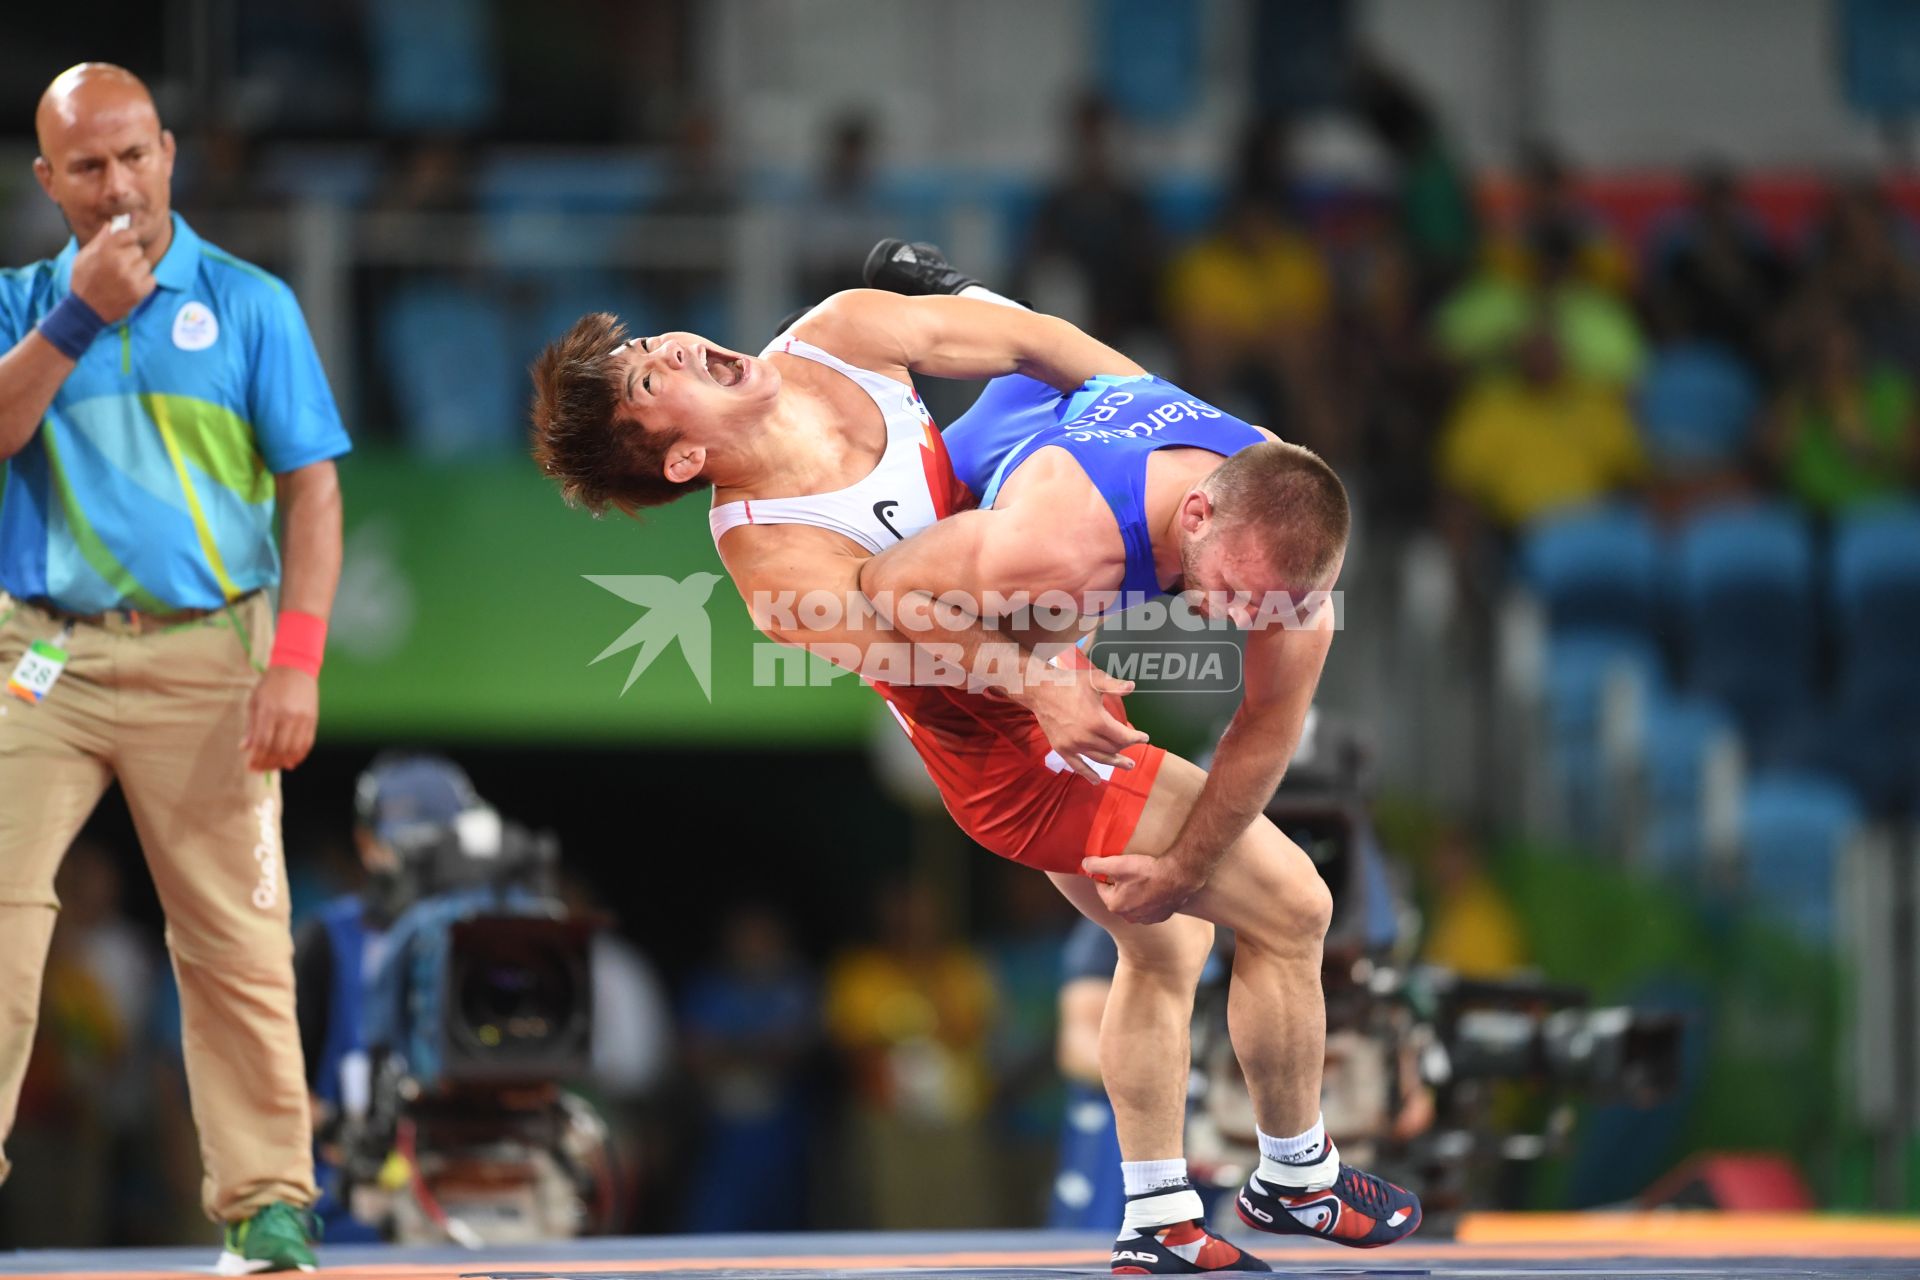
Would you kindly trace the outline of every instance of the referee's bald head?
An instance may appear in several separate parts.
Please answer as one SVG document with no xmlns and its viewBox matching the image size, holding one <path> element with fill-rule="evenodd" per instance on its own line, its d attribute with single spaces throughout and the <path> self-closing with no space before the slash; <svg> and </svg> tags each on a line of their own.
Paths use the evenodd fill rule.
<svg viewBox="0 0 1920 1280">
<path fill-rule="evenodd" d="M 127 214 L 143 247 L 165 236 L 170 212 L 170 183 L 174 158 L 174 138 L 161 124 L 153 98 L 145 84 L 129 70 L 109 63 L 85 62 L 59 73 L 42 93 L 34 120 L 40 155 L 33 162 L 37 179 L 63 212 L 78 239 L 84 244 L 116 215 Z"/>
<path fill-rule="evenodd" d="M 84 62 L 62 71 L 48 86 L 40 98 L 35 117 L 35 133 L 42 157 L 47 156 L 50 146 L 56 146 L 75 125 L 100 113 L 122 111 L 149 114 L 157 132 L 159 124 L 157 109 L 146 85 L 133 73 L 117 65 L 101 62 Z"/>
</svg>

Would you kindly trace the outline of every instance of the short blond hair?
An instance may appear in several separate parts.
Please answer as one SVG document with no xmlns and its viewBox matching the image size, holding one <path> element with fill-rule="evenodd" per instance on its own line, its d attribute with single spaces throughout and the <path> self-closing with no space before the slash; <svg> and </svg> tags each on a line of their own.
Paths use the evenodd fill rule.
<svg viewBox="0 0 1920 1280">
<path fill-rule="evenodd" d="M 1246 530 L 1269 550 L 1271 567 L 1294 589 L 1309 590 L 1323 586 L 1344 553 L 1350 533 L 1351 513 L 1347 490 L 1333 469 L 1313 451 L 1295 444 L 1269 441 L 1245 448 L 1228 457 L 1205 481 L 1204 487 L 1212 501 L 1223 530 Z"/>
</svg>

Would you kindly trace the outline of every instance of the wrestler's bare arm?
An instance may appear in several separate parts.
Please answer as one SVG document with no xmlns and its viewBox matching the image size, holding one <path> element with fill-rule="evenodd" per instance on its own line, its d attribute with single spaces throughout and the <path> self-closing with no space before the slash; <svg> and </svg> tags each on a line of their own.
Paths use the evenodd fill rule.
<svg viewBox="0 0 1920 1280">
<path fill-rule="evenodd" d="M 761 631 L 775 639 L 889 683 L 952 685 L 1005 693 L 1033 711 L 1047 738 L 1071 768 L 1092 780 L 1097 777 L 1088 760 L 1124 768 L 1133 764 L 1120 753 L 1147 738 L 1109 713 L 1100 699 L 1104 694 L 1129 692 L 1132 685 L 1091 669 L 1069 674 L 1045 664 L 1050 652 L 964 611 L 925 610 L 919 601 L 883 615 L 861 594 L 860 569 L 870 561 L 865 552 L 838 535 L 804 526 L 774 525 L 736 527 L 720 540 L 721 557 Z M 825 611 L 802 607 L 807 593 L 819 593 Z M 993 565 L 986 568 L 1020 577 L 1022 565 Z M 939 658 L 935 664 L 916 660 L 915 649 Z M 1070 643 L 1078 633 L 1066 631 L 1059 642 Z"/>
<path fill-rule="evenodd" d="M 963 512 L 935 523 L 876 555 L 861 569 L 861 587 L 871 599 L 952 598 L 984 603 L 991 592 L 1007 597 L 1020 592 L 1030 599 L 1070 597 L 1081 613 L 1096 615 L 1101 611 L 1083 599 L 1101 583 L 1118 583 L 1124 573 L 1125 548 L 1109 508 L 1071 457 L 1060 450 L 1042 449 L 1026 461 L 991 509 Z M 1060 629 L 1077 633 L 1084 626 L 1070 621 Z"/>
<path fill-rule="evenodd" d="M 886 594 L 875 602 L 862 592 L 862 570 L 874 562 L 863 549 L 831 531 L 795 525 L 739 526 L 720 540 L 721 557 L 761 631 L 781 643 L 810 648 L 841 665 L 875 674 L 872 663 L 894 662 L 914 644 L 942 658 L 941 664 L 918 664 L 910 680 L 898 666 L 882 677 L 892 683 L 947 684 L 993 689 L 1024 700 L 1022 685 L 1035 680 L 1051 651 L 1044 646 L 1036 657 L 1030 640 L 1014 635 L 973 609 L 933 601 L 925 592 L 906 592 L 898 602 Z M 956 553 L 976 567 L 966 580 L 975 583 L 979 572 L 999 573 L 1004 581 L 1025 580 L 1030 570 L 1018 560 L 997 561 L 980 556 L 981 539 L 973 538 L 971 550 Z M 980 528 L 970 511 L 940 523 L 964 522 L 961 528 Z M 1059 636 L 1059 645 L 1072 644 L 1079 632 L 1068 629 Z"/>
<path fill-rule="evenodd" d="M 830 297 L 799 326 L 803 335 L 856 364 L 876 370 L 962 379 L 984 379 L 1019 373 L 1068 392 L 1099 375 L 1130 376 L 1146 372 L 1135 361 L 1064 320 L 1028 310 L 954 296 L 908 297 L 875 290 L 849 290 Z"/>
<path fill-rule="evenodd" d="M 1218 744 L 1202 790 L 1175 839 L 1160 860 L 1195 889 L 1206 883 L 1225 852 L 1261 813 L 1279 785 L 1296 750 L 1332 640 L 1335 615 L 1331 601 L 1324 601 L 1295 628 L 1272 625 L 1248 632 L 1243 700 Z"/>
<path fill-rule="evenodd" d="M 1081 601 L 1103 580 L 1117 579 L 1112 565 L 1124 562 L 1124 550 L 1109 513 L 1091 509 L 1092 492 L 1082 476 L 1078 489 L 1062 484 L 1052 501 L 1040 501 L 1048 487 L 1032 485 L 1019 503 L 949 516 L 867 561 L 860 574 L 860 589 L 877 611 L 920 646 L 951 644 L 950 627 L 985 640 L 999 639 L 1002 661 L 980 672 L 986 685 L 1014 698 L 1033 712 L 1050 744 L 1074 770 L 1093 780 L 1098 776 L 1082 758 L 1129 769 L 1133 762 L 1120 753 L 1148 737 L 1122 722 L 1107 706 L 1104 695 L 1130 693 L 1132 685 L 1095 669 L 1048 666 L 1058 647 L 1076 641 L 1091 624 Z"/>
<path fill-rule="evenodd" d="M 1060 629 L 1069 641 L 1078 638 L 1077 616 L 1081 597 L 1099 579 L 1101 555 L 1088 555 L 1088 529 L 1077 526 L 1070 509 L 1049 510 L 1037 502 L 961 512 L 943 519 L 874 556 L 861 568 L 860 584 L 868 598 L 880 602 L 890 599 L 895 610 L 910 600 L 947 599 L 978 614 L 988 610 L 989 601 L 1019 597 L 1031 600 L 1045 594 L 1067 614 Z"/>
<path fill-rule="evenodd" d="M 818 646 L 822 656 L 857 670 L 871 645 L 906 642 L 873 613 L 858 591 L 859 569 L 868 557 L 866 551 L 837 534 L 803 525 L 752 525 L 733 528 L 718 541 L 720 556 L 758 629 L 777 642 L 802 647 Z M 806 596 L 830 608 L 800 608 Z"/>
</svg>

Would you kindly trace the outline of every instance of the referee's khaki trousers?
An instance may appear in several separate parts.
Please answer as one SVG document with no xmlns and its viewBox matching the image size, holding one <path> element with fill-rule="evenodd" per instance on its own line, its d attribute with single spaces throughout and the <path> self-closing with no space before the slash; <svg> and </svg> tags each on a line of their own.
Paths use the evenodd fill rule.
<svg viewBox="0 0 1920 1280">
<path fill-rule="evenodd" d="M 167 920 L 166 938 L 180 992 L 185 1066 L 204 1167 L 203 1207 L 216 1220 L 236 1221 L 276 1198 L 304 1206 L 314 1199 L 308 1097 L 295 1013 L 287 876 L 281 844 L 279 775 L 250 772 L 242 749 L 249 695 L 270 651 L 272 618 L 264 593 L 207 618 L 137 635 L 128 627 L 77 624 L 66 647 L 70 662 L 48 696 L 37 705 L 0 693 L 0 1144 L 11 1130 L 35 1032 L 42 979 L 58 904 L 53 887 L 58 863 L 113 778 L 122 786 Z M 31 641 L 52 639 L 61 626 L 45 612 L 0 593 L 0 688 Z M 0 1181 L 10 1168 L 0 1152 Z"/>
</svg>

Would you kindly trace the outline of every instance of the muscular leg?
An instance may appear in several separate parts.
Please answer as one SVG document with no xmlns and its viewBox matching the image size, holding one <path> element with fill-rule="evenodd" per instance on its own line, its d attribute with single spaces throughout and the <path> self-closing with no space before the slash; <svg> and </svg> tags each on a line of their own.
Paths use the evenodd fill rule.
<svg viewBox="0 0 1920 1280">
<path fill-rule="evenodd" d="M 1207 885 L 1183 908 L 1183 915 L 1235 930 L 1236 946 L 1229 1005 L 1229 1035 L 1249 1085 L 1257 1121 L 1266 1133 L 1284 1136 L 1303 1132 L 1316 1123 L 1324 1058 L 1325 1010 L 1321 979 L 1322 944 L 1332 913 L 1331 895 L 1304 852 L 1262 816 L 1228 849 Z M 1121 1058 L 1150 1052 L 1155 1069 L 1178 1078 L 1181 1096 L 1174 1115 L 1183 1110 L 1188 1024 L 1198 965 L 1174 1007 L 1167 982 L 1147 987 L 1116 1017 L 1112 1003 L 1102 1027 L 1102 1068 L 1106 1071 L 1111 1037 Z M 1170 845 L 1206 781 L 1203 769 L 1171 754 L 1164 761 L 1126 852 L 1158 856 Z M 1055 880 L 1082 911 L 1110 927 L 1147 933 L 1181 925 L 1181 914 L 1153 927 L 1127 925 L 1103 911 L 1094 885 L 1083 877 L 1059 876 Z M 1108 1081 L 1125 1152 L 1128 1129 L 1121 1096 Z M 1137 1117 L 1135 1125 L 1150 1130 L 1150 1124 Z M 1177 1051 L 1160 1047 L 1173 1038 Z M 1178 1024 L 1177 1038 L 1165 1029 Z"/>
<path fill-rule="evenodd" d="M 1195 988 L 1213 941 L 1213 926 L 1202 920 L 1178 915 L 1158 925 L 1133 925 L 1106 911 L 1090 879 L 1050 872 L 1050 878 L 1081 912 L 1107 929 L 1116 942 L 1120 958 L 1101 1022 L 1099 1055 L 1102 1079 L 1112 1105 L 1121 1152 L 1126 1161 L 1173 1159 L 1182 1155 L 1190 1047 L 1190 1026 Z"/>
<path fill-rule="evenodd" d="M 1229 1034 L 1247 1081 L 1262 1135 L 1262 1160 L 1236 1200 L 1243 1221 L 1262 1230 L 1311 1235 L 1353 1247 L 1378 1247 L 1404 1238 L 1422 1223 L 1419 1198 L 1404 1189 L 1338 1162 L 1337 1150 L 1321 1140 L 1317 1126 L 1325 1034 L 1325 1009 L 1320 977 L 1323 942 L 1332 914 L 1331 894 L 1305 854 L 1262 816 L 1231 845 L 1205 886 L 1182 911 L 1236 931 L 1235 961 L 1229 1000 Z M 1152 855 L 1164 852 L 1199 793 L 1206 775 L 1187 761 L 1169 756 L 1163 763 L 1128 851 Z M 1282 1141 L 1311 1132 L 1314 1140 L 1299 1163 L 1268 1150 L 1268 1138 Z"/>
</svg>

